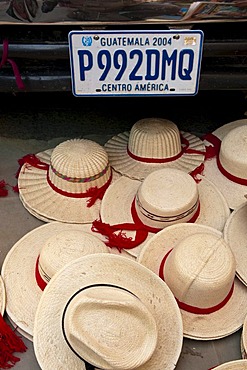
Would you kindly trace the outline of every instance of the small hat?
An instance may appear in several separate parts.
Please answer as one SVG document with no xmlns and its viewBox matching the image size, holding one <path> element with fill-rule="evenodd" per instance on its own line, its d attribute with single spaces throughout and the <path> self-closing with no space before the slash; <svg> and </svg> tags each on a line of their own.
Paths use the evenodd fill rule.
<svg viewBox="0 0 247 370">
<path fill-rule="evenodd" d="M 185 222 L 193 222 L 212 226 L 222 231 L 230 212 L 229 208 L 226 201 L 222 195 L 214 185 L 204 177 L 198 175 L 199 180 L 198 184 L 192 176 L 181 170 L 169 168 L 163 168 L 150 173 L 142 182 L 123 176 L 110 185 L 105 194 L 101 204 L 100 212 L 101 220 L 97 220 L 93 222 L 93 230 L 100 232 L 109 238 L 108 246 L 122 248 L 136 257 L 145 243 L 153 234 L 170 225 Z"/>
<path fill-rule="evenodd" d="M 218 366 L 211 368 L 214 370 L 247 370 L 247 360 L 237 360 L 233 361 L 230 361 L 222 364 Z"/>
<path fill-rule="evenodd" d="M 40 301 L 35 318 L 34 331 L 34 349 L 37 360 L 42 369 L 51 370 L 57 368 L 58 362 L 60 370 L 70 369 L 77 370 L 82 369 L 82 360 L 86 360 L 90 364 L 101 369 L 123 370 L 132 369 L 145 370 L 174 369 L 180 355 L 182 347 L 182 321 L 180 312 L 176 302 L 169 288 L 152 272 L 134 261 L 114 255 L 107 254 L 96 254 L 86 256 L 73 261 L 60 270 L 51 280 L 44 292 Z"/>
<path fill-rule="evenodd" d="M 91 222 L 98 217 L 101 200 L 106 189 L 113 180 L 113 178 L 119 177 L 110 167 L 107 154 L 104 148 L 99 144 L 91 140 L 83 139 L 70 139 L 59 144 L 55 148 L 36 155 L 28 155 L 22 158 L 20 162 L 24 163 L 18 175 L 18 184 L 20 199 L 27 210 L 33 209 L 37 218 L 70 223 L 84 223 Z"/>
<path fill-rule="evenodd" d="M 217 129 L 213 133 L 205 135 L 205 143 L 207 146 L 206 162 L 205 160 L 203 174 L 216 185 L 223 194 L 228 202 L 230 208 L 234 209 L 241 205 L 245 201 L 244 196 L 247 192 L 247 119 L 243 119 L 228 123 Z"/>
<path fill-rule="evenodd" d="M 247 289 L 235 275 L 236 269 L 236 264 L 234 256 L 230 248 L 224 240 L 221 232 L 211 227 L 195 224 L 188 224 L 184 223 L 170 226 L 156 234 L 146 243 L 139 256 L 137 261 L 157 274 L 165 281 L 173 293 L 180 307 L 183 321 L 184 336 L 192 339 L 203 340 L 210 340 L 222 338 L 235 332 L 242 327 L 247 311 Z"/>
<path fill-rule="evenodd" d="M 10 250 L 4 260 L 1 273 L 5 283 L 7 299 L 6 310 L 10 320 L 20 333 L 32 341 L 34 318 L 39 300 L 46 286 L 50 279 L 59 269 L 72 260 L 85 255 L 95 253 L 109 253 L 109 248 L 97 236 L 84 231 L 86 225 L 78 224 L 67 224 L 54 221 L 38 227 L 34 229 L 22 237 Z"/>
<path fill-rule="evenodd" d="M 133 125 L 130 131 L 121 133 L 113 137 L 105 143 L 105 148 L 107 152 L 111 166 L 118 172 L 131 178 L 142 180 L 150 173 L 160 168 L 176 168 L 189 173 L 193 171 L 203 163 L 205 155 L 205 146 L 202 140 L 196 136 L 192 134 L 184 132 L 180 132 L 176 124 L 168 120 L 160 118 L 146 118 L 138 121 Z"/>
<path fill-rule="evenodd" d="M 247 268 L 246 270 L 247 262 L 247 202 L 244 202 L 241 206 L 237 207 L 231 214 L 226 222 L 224 229 L 224 238 L 229 245 L 231 249 L 234 254 L 236 261 L 236 273 L 238 277 L 242 282 L 243 284 L 247 286 Z"/>
</svg>

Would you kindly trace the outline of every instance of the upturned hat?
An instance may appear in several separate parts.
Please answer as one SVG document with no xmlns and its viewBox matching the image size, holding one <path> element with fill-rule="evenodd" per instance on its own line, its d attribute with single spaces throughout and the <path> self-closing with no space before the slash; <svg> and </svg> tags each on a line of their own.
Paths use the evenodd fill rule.
<svg viewBox="0 0 247 370">
<path fill-rule="evenodd" d="M 109 253 L 109 248 L 94 234 L 84 231 L 86 225 L 61 223 L 54 221 L 38 227 L 28 233 L 15 243 L 6 256 L 4 260 L 1 273 L 5 283 L 7 299 L 6 310 L 8 317 L 17 330 L 28 339 L 32 341 L 33 331 L 34 319 L 38 303 L 46 286 L 54 274 L 67 263 L 72 260 L 88 254 L 97 253 Z"/>
<path fill-rule="evenodd" d="M 184 332 L 184 336 L 192 339 L 203 340 L 211 340 L 225 337 L 237 331 L 242 327 L 247 311 L 247 289 L 236 276 L 236 264 L 234 255 L 223 237 L 221 232 L 211 227 L 197 224 L 188 224 L 184 223 L 170 226 L 153 236 L 144 246 L 137 261 L 157 274 L 169 286 L 175 297 L 181 310 Z"/>
<path fill-rule="evenodd" d="M 205 146 L 202 140 L 198 137 L 192 134 L 180 131 L 175 123 L 166 119 L 160 118 L 145 118 L 135 122 L 130 131 L 122 132 L 108 140 L 104 146 L 107 152 L 111 166 L 119 173 L 135 179 L 142 180 L 150 173 L 161 168 L 176 168 L 189 173 L 195 170 L 202 165 L 205 155 Z"/>
<path fill-rule="evenodd" d="M 204 169 L 203 174 L 211 181 L 215 184 L 225 197 L 231 209 L 235 209 L 245 201 L 244 196 L 247 192 L 247 119 L 242 119 L 225 124 L 214 131 L 204 136 L 204 141 L 207 148 L 206 160 L 204 164 Z"/>
<path fill-rule="evenodd" d="M 181 170 L 170 168 L 164 168 L 151 172 L 142 182 L 123 176 L 110 185 L 105 194 L 101 204 L 100 213 L 101 219 L 93 222 L 93 230 L 103 234 L 109 239 L 107 245 L 125 250 L 136 257 L 139 253 L 142 247 L 153 234 L 173 224 L 177 224 L 183 222 L 198 223 L 214 227 L 222 231 L 230 212 L 227 202 L 222 195 L 214 185 L 204 177 L 198 175 L 196 180 L 190 175 Z"/>
<path fill-rule="evenodd" d="M 84 369 L 84 360 L 96 368 L 104 369 L 125 370 L 135 369 L 142 370 L 174 369 L 180 355 L 182 346 L 182 321 L 180 312 L 176 302 L 169 288 L 154 274 L 143 266 L 136 262 L 119 256 L 101 253 L 82 257 L 68 264 L 53 277 L 42 295 L 35 318 L 34 331 L 34 349 L 37 360 L 41 368 L 45 370 L 52 370 L 56 368 L 58 363 L 61 370 L 71 368 L 75 370 Z"/>
<path fill-rule="evenodd" d="M 18 174 L 18 186 L 20 199 L 27 210 L 33 210 L 37 217 L 43 220 L 48 220 L 72 223 L 83 223 L 92 222 L 99 214 L 100 203 L 105 191 L 114 178 L 119 177 L 112 169 L 109 163 L 107 154 L 104 148 L 99 144 L 91 140 L 85 139 L 71 139 L 58 144 L 54 149 L 39 153 L 36 155 L 27 155 L 20 160 L 21 168 Z"/>
</svg>

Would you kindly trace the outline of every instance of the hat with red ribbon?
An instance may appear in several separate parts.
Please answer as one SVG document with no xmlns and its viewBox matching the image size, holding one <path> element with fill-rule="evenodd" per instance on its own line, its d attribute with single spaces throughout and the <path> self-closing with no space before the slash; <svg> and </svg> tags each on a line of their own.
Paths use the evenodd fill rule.
<svg viewBox="0 0 247 370">
<path fill-rule="evenodd" d="M 236 277 L 236 261 L 233 253 L 223 237 L 221 232 L 211 227 L 203 225 L 182 223 L 170 226 L 156 234 L 146 243 L 137 259 L 137 261 L 157 274 L 169 286 L 177 301 L 181 311 L 183 323 L 184 336 L 192 339 L 203 340 L 210 340 L 222 338 L 232 334 L 242 327 L 247 311 L 247 287 Z"/>
<path fill-rule="evenodd" d="M 109 184 L 113 181 L 113 177 L 119 177 L 119 175 L 112 171 L 105 149 L 99 144 L 91 140 L 83 139 L 70 139 L 59 144 L 52 150 L 48 150 L 37 155 L 31 154 L 25 156 L 19 160 L 20 168 L 17 174 L 18 178 L 18 187 L 20 199 L 25 207 L 33 210 L 37 217 L 49 221 L 56 221 L 72 223 L 84 223 L 91 222 L 98 217 L 101 200 Z"/>
<path fill-rule="evenodd" d="M 174 168 L 182 170 L 188 173 L 196 170 L 200 171 L 205 157 L 205 146 L 202 140 L 198 137 L 190 133 L 180 131 L 175 123 L 166 119 L 160 118 L 145 118 L 136 122 L 128 132 L 124 132 L 114 136 L 106 142 L 105 146 L 111 166 L 118 172 L 131 178 L 142 180 L 150 173 L 161 168 Z"/>
<path fill-rule="evenodd" d="M 209 133 L 204 136 L 204 142 L 206 146 L 206 157 L 203 174 L 218 187 L 225 197 L 231 209 L 235 209 L 243 203 L 245 202 L 245 196 L 247 192 L 247 119 L 243 119 L 228 123 L 220 127 L 213 132 Z"/>
</svg>

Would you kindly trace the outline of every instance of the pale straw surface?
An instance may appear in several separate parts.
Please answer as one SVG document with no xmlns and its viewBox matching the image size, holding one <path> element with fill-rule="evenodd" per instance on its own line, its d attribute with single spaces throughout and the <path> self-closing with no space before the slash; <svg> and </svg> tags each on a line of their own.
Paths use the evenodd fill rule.
<svg viewBox="0 0 247 370">
<path fill-rule="evenodd" d="M 247 179 L 246 172 L 247 174 L 247 119 L 243 119 L 228 123 L 215 130 L 213 134 L 219 138 L 222 142 L 220 153 L 220 160 L 224 168 L 231 174 L 240 178 Z M 228 202 L 230 208 L 234 209 L 241 205 L 244 201 L 244 196 L 247 191 L 247 186 L 235 182 L 229 179 L 220 172 L 216 162 L 216 158 L 214 158 L 205 161 L 204 175 L 215 184 L 225 197 Z M 205 141 L 206 146 L 211 144 Z"/>
<path fill-rule="evenodd" d="M 89 189 L 95 187 L 101 188 L 109 179 L 111 174 L 111 168 L 106 166 L 109 165 L 107 153 L 103 147 L 99 144 L 90 140 L 82 139 L 70 139 L 60 144 L 52 150 L 45 151 L 44 155 L 38 153 L 40 158 L 44 157 L 46 164 L 51 153 L 49 170 L 48 172 L 51 183 L 61 191 L 67 192 L 73 194 L 85 193 Z M 18 183 L 20 198 L 24 206 L 28 209 L 33 209 L 37 215 L 55 221 L 75 223 L 84 223 L 91 222 L 99 216 L 100 200 L 96 200 L 95 204 L 91 207 L 87 207 L 88 198 L 77 198 L 63 195 L 52 189 L 47 180 L 47 171 L 25 164 L 24 164 L 19 174 Z M 91 181 L 68 181 L 67 178 L 80 179 L 88 178 Z M 97 175 L 108 168 L 102 176 Z"/>
<path fill-rule="evenodd" d="M 244 321 L 243 326 L 241 337 L 241 349 L 242 357 L 245 359 L 247 359 L 247 316 L 246 316 Z"/>
<path fill-rule="evenodd" d="M 77 370 L 82 369 L 82 362 L 68 346 L 62 333 L 61 322 L 64 308 L 71 297 L 80 290 L 91 285 L 102 284 L 110 284 L 126 290 L 137 296 L 150 312 L 155 319 L 158 332 L 157 345 L 150 360 L 136 369 L 141 370 L 149 370 L 174 369 L 180 355 L 182 346 L 182 324 L 181 315 L 176 302 L 169 288 L 152 272 L 134 261 L 109 254 L 96 254 L 78 259 L 67 265 L 55 275 L 45 290 L 40 301 L 35 319 L 34 332 L 34 348 L 37 360 L 42 369 L 51 370 L 57 369 L 64 370 L 70 369 Z M 116 348 L 112 348 L 113 353 Z M 55 347 L 52 343 L 56 343 Z"/>
<path fill-rule="evenodd" d="M 229 217 L 225 225 L 224 232 L 224 237 L 234 254 L 236 261 L 236 271 L 237 275 L 242 282 L 247 286 L 247 271 L 246 267 L 247 261 L 247 202 L 244 203 L 233 211 Z"/>
<path fill-rule="evenodd" d="M 34 319 L 38 303 L 43 292 L 39 287 L 36 281 L 35 274 L 35 269 L 38 256 L 40 255 L 42 268 L 40 271 L 42 276 L 42 270 L 46 271 L 50 277 L 65 264 L 74 259 L 86 254 L 102 252 L 109 253 L 109 248 L 95 235 L 89 233 L 85 231 L 85 225 L 71 224 L 52 222 L 36 228 L 25 235 L 13 246 L 6 256 L 2 268 L 2 276 L 5 282 L 7 299 L 6 310 L 7 314 L 19 331 L 29 339 L 32 338 Z"/>
<path fill-rule="evenodd" d="M 152 213 L 166 217 L 180 214 L 190 209 L 199 196 L 200 208 L 200 213 L 195 222 L 201 224 L 213 227 L 222 231 L 230 212 L 229 208 L 225 199 L 215 186 L 204 177 L 200 176 L 201 181 L 197 184 L 191 176 L 182 171 L 175 169 L 161 169 L 152 173 L 142 182 L 123 176 L 115 182 L 109 186 L 102 201 L 100 212 L 102 221 L 111 225 L 128 222 L 133 222 L 131 211 L 131 205 L 137 193 L 140 194 L 141 199 L 145 198 L 145 209 L 148 209 Z M 188 216 L 169 222 L 154 222 L 154 220 L 140 215 L 141 220 L 145 225 L 157 228 L 163 228 L 175 223 L 185 222 L 192 218 L 194 212 Z M 145 242 L 132 249 L 126 249 L 127 253 L 137 256 Z M 134 238 L 136 232 L 132 231 L 126 231 L 126 234 Z M 148 239 L 154 234 L 150 232 Z M 140 206 L 136 205 L 137 213 Z"/>
<path fill-rule="evenodd" d="M 0 312 L 2 316 L 4 315 L 6 303 L 6 295 L 4 282 L 1 276 L 0 277 Z"/>
<path fill-rule="evenodd" d="M 146 118 L 136 122 L 129 132 L 120 133 L 106 142 L 105 146 L 109 159 L 110 163 L 114 169 L 122 174 L 138 180 L 142 180 L 150 173 L 160 168 L 176 168 L 184 171 L 188 173 L 198 167 L 204 160 L 204 155 L 205 147 L 201 139 L 189 133 L 180 132 L 189 143 L 189 148 L 203 152 L 195 154 L 183 153 L 181 157 L 168 162 L 158 163 L 149 163 L 133 158 L 128 154 L 127 149 L 134 155 L 142 158 L 167 159 L 171 158 L 179 154 L 182 148 L 180 137 L 180 133 L 176 124 L 168 120 L 159 118 Z"/>
<path fill-rule="evenodd" d="M 224 363 L 216 367 L 214 367 L 214 370 L 247 370 L 247 360 L 237 360 L 235 361 L 230 361 L 226 363 Z"/>
<path fill-rule="evenodd" d="M 218 339 L 229 335 L 235 332 L 242 327 L 247 311 L 247 288 L 240 282 L 238 278 L 234 278 L 235 268 L 235 262 L 234 257 L 229 246 L 224 243 L 222 233 L 210 227 L 202 225 L 185 223 L 171 226 L 161 231 L 155 235 L 146 243 L 139 256 L 137 261 L 158 275 L 161 263 L 164 257 L 171 249 L 175 248 L 182 249 L 182 257 L 174 260 L 178 263 L 178 267 L 174 270 L 170 270 L 169 280 L 173 290 L 180 296 L 177 298 L 190 305 L 205 308 L 213 306 L 223 300 L 229 291 L 234 279 L 234 289 L 231 297 L 225 305 L 217 311 L 209 314 L 195 314 L 181 309 L 184 329 L 184 336 L 192 339 L 207 340 Z M 187 240 L 186 239 L 190 241 L 186 248 L 179 245 Z M 167 264 L 172 253 L 171 252 L 165 265 L 165 273 Z M 181 275 L 187 271 L 187 274 L 182 279 Z M 177 265 L 170 264 L 170 268 Z M 181 279 L 181 286 L 178 285 Z M 203 266 L 202 270 L 198 266 Z"/>
</svg>

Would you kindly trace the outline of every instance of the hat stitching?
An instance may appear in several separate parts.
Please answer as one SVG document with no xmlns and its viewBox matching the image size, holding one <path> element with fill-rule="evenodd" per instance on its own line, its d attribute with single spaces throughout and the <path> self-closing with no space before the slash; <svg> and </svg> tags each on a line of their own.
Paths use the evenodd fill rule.
<svg viewBox="0 0 247 370">
<path fill-rule="evenodd" d="M 214 306 L 205 308 L 194 306 L 187 304 L 179 300 L 175 297 L 179 307 L 184 310 L 188 312 L 200 315 L 201 314 L 210 314 L 219 310 L 229 301 L 233 293 L 234 287 L 234 280 L 231 287 L 231 288 L 228 294 L 227 295 L 221 302 Z M 173 248 L 171 248 L 165 255 L 161 261 L 159 269 L 159 277 L 164 281 L 165 281 L 164 272 L 164 267 L 168 257 L 171 252 L 172 252 Z"/>
</svg>

